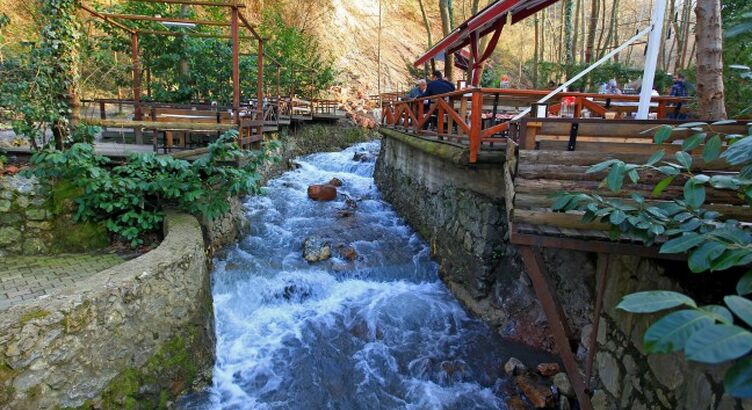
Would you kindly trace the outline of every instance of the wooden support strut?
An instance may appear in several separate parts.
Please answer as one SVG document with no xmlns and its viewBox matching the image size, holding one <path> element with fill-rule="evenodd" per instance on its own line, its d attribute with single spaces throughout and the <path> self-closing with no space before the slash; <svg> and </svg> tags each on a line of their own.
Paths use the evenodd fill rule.
<svg viewBox="0 0 752 410">
<path fill-rule="evenodd" d="M 545 313 L 561 358 L 582 410 L 593 410 L 592 403 L 588 394 L 586 385 L 580 372 L 573 352 L 570 343 L 569 329 L 562 308 L 558 303 L 543 270 L 544 266 L 540 250 L 529 246 L 521 246 L 519 249 L 536 294 L 541 303 Z"/>
</svg>

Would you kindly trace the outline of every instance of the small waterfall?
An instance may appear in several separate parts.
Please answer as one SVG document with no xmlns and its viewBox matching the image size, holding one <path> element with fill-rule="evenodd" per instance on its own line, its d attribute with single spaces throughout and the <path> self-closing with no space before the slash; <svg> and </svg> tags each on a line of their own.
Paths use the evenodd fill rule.
<svg viewBox="0 0 752 410">
<path fill-rule="evenodd" d="M 333 153 L 319 153 L 299 159 L 300 167 L 268 183 L 264 195 L 249 198 L 246 207 L 252 230 L 214 267 L 213 287 L 217 345 L 213 384 L 207 391 L 183 400 L 181 408 L 198 409 L 473 409 L 505 408 L 503 389 L 509 382 L 500 367 L 514 350 L 516 357 L 525 357 L 526 352 L 499 339 L 483 322 L 469 317 L 437 276 L 437 265 L 431 260 L 428 246 L 380 196 L 371 176 L 380 145 L 375 141 Z M 333 258 L 311 265 L 302 258 L 302 242 L 312 234 L 331 242 Z M 335 201 L 318 203 L 307 198 L 306 189 L 310 184 L 324 183 L 335 177 L 344 182 Z M 358 202 L 352 216 L 340 216 L 340 210 L 348 207 L 347 199 Z M 342 246 L 353 248 L 358 255 L 353 261 L 339 254 Z"/>
</svg>

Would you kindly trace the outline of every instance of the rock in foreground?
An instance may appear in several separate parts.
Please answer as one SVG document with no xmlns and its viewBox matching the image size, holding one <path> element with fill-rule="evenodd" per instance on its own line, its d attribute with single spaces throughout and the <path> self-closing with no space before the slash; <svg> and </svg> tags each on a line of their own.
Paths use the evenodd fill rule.
<svg viewBox="0 0 752 410">
<path fill-rule="evenodd" d="M 318 201 L 331 201 L 337 198 L 337 190 L 335 186 L 327 184 L 322 185 L 312 185 L 308 187 L 307 193 L 309 198 Z"/>
<path fill-rule="evenodd" d="M 313 236 L 305 239 L 303 246 L 303 258 L 310 263 L 313 263 L 326 260 L 331 257 L 331 244 L 319 237 Z"/>
</svg>

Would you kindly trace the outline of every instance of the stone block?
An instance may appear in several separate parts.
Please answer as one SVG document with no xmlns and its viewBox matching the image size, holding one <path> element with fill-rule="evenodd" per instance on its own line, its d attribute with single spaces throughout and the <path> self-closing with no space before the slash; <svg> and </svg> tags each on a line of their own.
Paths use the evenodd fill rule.
<svg viewBox="0 0 752 410">
<path fill-rule="evenodd" d="M 30 199 L 26 196 L 21 195 L 17 196 L 14 202 L 15 202 L 17 208 L 24 209 L 28 208 L 30 204 Z"/>
<path fill-rule="evenodd" d="M 618 397 L 620 392 L 621 376 L 621 369 L 616 359 L 610 354 L 602 351 L 597 353 L 596 358 L 599 376 L 606 390 L 614 396 Z"/>
<path fill-rule="evenodd" d="M 38 238 L 29 238 L 24 241 L 22 250 L 24 255 L 38 255 L 48 253 L 48 247 L 42 239 Z"/>
<path fill-rule="evenodd" d="M 0 228 L 0 246 L 5 246 L 20 242 L 21 238 L 21 233 L 19 229 L 9 227 Z"/>
<path fill-rule="evenodd" d="M 0 199 L 0 212 L 5 213 L 5 212 L 9 212 L 11 208 L 11 204 L 10 200 L 6 199 Z"/>
<path fill-rule="evenodd" d="M 46 210 L 42 209 L 35 209 L 31 208 L 33 209 L 27 209 L 26 212 L 26 216 L 29 220 L 34 221 L 42 221 L 47 219 L 48 217 L 48 213 Z"/>
<path fill-rule="evenodd" d="M 26 223 L 26 227 L 30 229 L 33 229 L 43 231 L 47 231 L 52 230 L 53 226 L 52 222 L 48 221 L 30 221 Z"/>
</svg>

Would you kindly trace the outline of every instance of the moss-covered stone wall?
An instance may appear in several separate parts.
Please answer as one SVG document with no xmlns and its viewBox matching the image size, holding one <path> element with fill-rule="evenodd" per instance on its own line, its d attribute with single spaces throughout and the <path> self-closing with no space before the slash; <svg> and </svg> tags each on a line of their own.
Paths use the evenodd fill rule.
<svg viewBox="0 0 752 410">
<path fill-rule="evenodd" d="M 67 183 L 59 184 L 50 191 L 35 179 L 16 175 L 12 176 L 0 176 L 0 255 L 44 255 L 54 253 L 88 251 L 104 247 L 109 243 L 107 231 L 103 224 L 85 223 L 75 223 L 73 219 L 75 208 L 73 200 L 78 194 Z"/>
<path fill-rule="evenodd" d="M 0 408 L 46 409 L 71 407 L 116 409 L 127 408 L 158 408 L 166 406 L 180 393 L 206 378 L 213 361 L 213 318 L 206 249 L 198 220 L 190 215 L 168 213 L 165 224 L 165 238 L 158 248 L 140 257 L 104 271 L 45 299 L 38 299 L 6 309 L 0 316 Z"/>
</svg>

